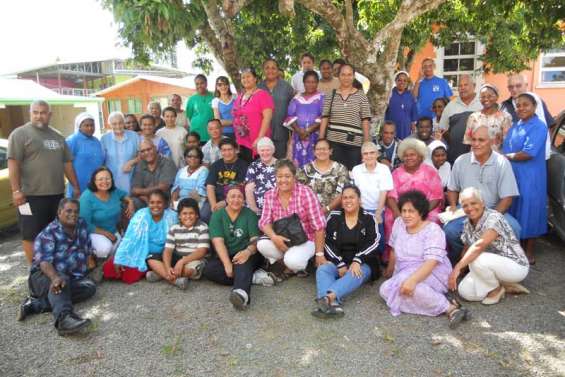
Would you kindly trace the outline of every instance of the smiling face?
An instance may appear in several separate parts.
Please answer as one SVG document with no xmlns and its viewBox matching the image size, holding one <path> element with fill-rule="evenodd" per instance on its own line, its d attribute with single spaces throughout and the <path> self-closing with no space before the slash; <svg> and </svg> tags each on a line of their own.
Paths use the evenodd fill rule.
<svg viewBox="0 0 565 377">
<path fill-rule="evenodd" d="M 429 140 L 431 138 L 432 130 L 432 122 L 428 120 L 422 120 L 418 122 L 417 127 L 417 135 L 420 140 L 425 141 Z"/>
<path fill-rule="evenodd" d="M 72 227 L 76 226 L 78 220 L 79 214 L 79 208 L 77 204 L 72 202 L 67 202 L 58 212 L 58 219 L 63 226 L 64 227 Z"/>
<path fill-rule="evenodd" d="M 34 103 L 30 108 L 30 120 L 32 124 L 42 126 L 47 126 L 49 123 L 52 114 L 48 106 L 40 104 Z"/>
<path fill-rule="evenodd" d="M 263 65 L 263 69 L 265 77 L 266 80 L 271 81 L 277 80 L 279 77 L 279 69 L 277 65 L 274 61 L 270 60 L 267 60 Z"/>
<path fill-rule="evenodd" d="M 430 59 L 427 59 L 423 61 L 422 66 L 422 71 L 424 75 L 427 78 L 429 78 L 433 77 L 434 73 L 435 65 L 434 61 Z"/>
<path fill-rule="evenodd" d="M 332 151 L 330 146 L 328 142 L 323 140 L 317 143 L 314 148 L 314 154 L 316 158 L 317 161 L 326 161 L 330 159 L 331 153 Z"/>
<path fill-rule="evenodd" d="M 408 75 L 400 73 L 402 74 L 398 74 L 397 77 L 395 81 L 397 90 L 400 92 L 404 92 L 406 89 L 408 85 L 408 81 L 409 81 L 407 76 Z"/>
<path fill-rule="evenodd" d="M 435 168 L 438 169 L 446 162 L 447 158 L 447 153 L 445 149 L 440 147 L 439 147 L 435 149 L 434 150 L 432 154 L 432 161 L 434 165 Z"/>
<path fill-rule="evenodd" d="M 224 162 L 230 163 L 235 161 L 237 157 L 237 152 L 235 148 L 230 144 L 223 144 L 220 149 L 220 150 L 221 155 Z"/>
<path fill-rule="evenodd" d="M 482 88 L 479 94 L 479 99 L 483 107 L 483 109 L 491 109 L 498 106 L 497 105 L 498 96 L 491 88 L 485 87 L 483 88 Z"/>
<path fill-rule="evenodd" d="M 207 130 L 209 135 L 211 139 L 215 140 L 219 140 L 221 138 L 222 134 L 222 129 L 220 125 L 219 125 L 217 121 L 212 121 L 208 123 Z"/>
<path fill-rule="evenodd" d="M 239 189 L 235 188 L 231 188 L 228 192 L 226 196 L 226 202 L 229 208 L 232 210 L 237 212 L 241 210 L 243 206 L 244 201 L 244 197 L 242 193 Z"/>
<path fill-rule="evenodd" d="M 461 205 L 463 210 L 468 217 L 471 221 L 475 222 L 479 220 L 483 214 L 485 207 L 484 203 L 474 196 L 469 196 L 461 199 Z"/>
<path fill-rule="evenodd" d="M 200 145 L 200 141 L 194 136 L 189 134 L 186 138 L 186 148 L 195 147 L 199 147 Z"/>
<path fill-rule="evenodd" d="M 341 203 L 343 208 L 346 213 L 350 214 L 357 213 L 360 208 L 360 198 L 355 190 L 351 188 L 347 188 L 342 192 Z"/>
<path fill-rule="evenodd" d="M 518 95 L 523 93 L 527 91 L 527 84 L 522 75 L 513 75 L 508 78 L 508 82 L 507 87 L 509 91 L 512 98 L 516 99 Z"/>
<path fill-rule="evenodd" d="M 367 148 L 367 149 L 362 150 L 362 160 L 366 165 L 371 166 L 375 166 L 378 156 L 378 152 L 375 150 L 371 148 Z"/>
<path fill-rule="evenodd" d="M 352 68 L 349 66 L 345 66 L 340 70 L 339 77 L 340 83 L 342 87 L 351 87 L 355 78 L 354 72 Z"/>
<path fill-rule="evenodd" d="M 195 84 L 197 93 L 201 95 L 206 95 L 207 93 L 207 81 L 202 78 L 199 78 L 195 80 Z"/>
<path fill-rule="evenodd" d="M 312 94 L 316 92 L 317 91 L 318 81 L 314 76 L 308 76 L 304 81 L 305 93 L 308 94 Z"/>
<path fill-rule="evenodd" d="M 473 133 L 471 137 L 471 149 L 476 159 L 482 159 L 490 156 L 492 149 L 492 142 L 488 134 L 488 129 L 485 127 L 478 127 Z"/>
<path fill-rule="evenodd" d="M 458 89 L 459 93 L 459 97 L 463 100 L 468 100 L 475 96 L 475 87 L 473 82 L 469 75 L 462 75 L 459 80 Z"/>
<path fill-rule="evenodd" d="M 173 95 L 170 100 L 169 105 L 174 108 L 180 111 L 182 103 L 182 98 L 178 95 Z"/>
<path fill-rule="evenodd" d="M 247 71 L 241 74 L 241 81 L 242 87 L 246 90 L 252 90 L 256 88 L 257 82 L 257 78 L 251 72 Z"/>
<path fill-rule="evenodd" d="M 161 116 L 161 106 L 157 103 L 151 103 L 149 107 L 149 111 L 152 116 L 157 119 Z"/>
<path fill-rule="evenodd" d="M 86 119 L 81 122 L 81 123 L 79 127 L 80 132 L 89 137 L 93 136 L 95 129 L 95 127 L 94 120 L 90 119 Z"/>
<path fill-rule="evenodd" d="M 406 202 L 400 210 L 401 216 L 407 228 L 413 228 L 417 227 L 424 221 L 419 213 L 411 202 Z"/>
<path fill-rule="evenodd" d="M 220 94 L 221 95 L 227 95 L 229 90 L 229 83 L 221 79 L 218 79 L 216 82 L 216 88 Z"/>
<path fill-rule="evenodd" d="M 320 64 L 320 73 L 322 77 L 323 80 L 331 80 L 333 76 L 333 69 L 332 64 L 328 62 L 324 62 L 321 66 Z"/>
<path fill-rule="evenodd" d="M 422 156 L 415 150 L 413 149 L 409 149 L 404 152 L 403 161 L 406 168 L 413 170 L 418 169 L 423 160 Z"/>
<path fill-rule="evenodd" d="M 165 201 L 161 196 L 161 195 L 156 194 L 152 194 L 151 196 L 150 194 L 148 206 L 153 217 L 161 217 L 163 214 L 167 203 Z"/>
<path fill-rule="evenodd" d="M 182 225 L 187 228 L 190 228 L 194 226 L 199 218 L 196 212 L 193 208 L 189 207 L 183 207 L 179 214 L 179 220 Z"/>
<path fill-rule="evenodd" d="M 196 150 L 192 150 L 187 153 L 187 154 L 185 158 L 185 162 L 188 167 L 193 171 L 200 167 L 201 163 L 200 157 L 197 151 Z"/>
<path fill-rule="evenodd" d="M 125 129 L 133 131 L 135 131 L 136 127 L 137 119 L 132 115 L 126 117 L 125 125 Z"/>
<path fill-rule="evenodd" d="M 171 111 L 165 111 L 163 115 L 166 127 L 171 128 L 177 127 L 176 126 L 176 121 L 177 115 Z"/>
<path fill-rule="evenodd" d="M 95 185 L 97 190 L 100 191 L 105 192 L 109 190 L 112 186 L 112 178 L 110 172 L 105 170 L 102 170 L 97 173 L 94 179 Z"/>
<path fill-rule="evenodd" d="M 438 119 L 442 117 L 441 116 L 446 106 L 443 101 L 435 101 L 432 106 L 432 110 L 436 115 L 436 116 Z"/>
<path fill-rule="evenodd" d="M 114 116 L 109 120 L 110 127 L 114 133 L 114 134 L 118 135 L 118 136 L 123 134 L 124 133 L 125 125 L 124 119 L 120 116 Z"/>
<path fill-rule="evenodd" d="M 154 135 L 155 126 L 155 122 L 153 118 L 143 118 L 141 122 L 141 131 L 143 136 L 148 137 L 153 137 Z"/>
<path fill-rule="evenodd" d="M 288 167 L 280 167 L 276 172 L 276 185 L 281 192 L 285 192 L 287 193 L 292 191 L 294 187 L 295 179 L 294 175 Z"/>
<path fill-rule="evenodd" d="M 516 112 L 518 116 L 521 120 L 526 120 L 533 116 L 534 115 L 536 110 L 536 106 L 531 100 L 526 97 L 522 96 L 523 97 L 518 97 L 516 101 Z"/>
<path fill-rule="evenodd" d="M 143 160 L 150 164 L 154 162 L 156 160 L 157 156 L 157 151 L 155 146 L 152 142 L 148 140 L 145 140 L 140 143 L 139 150 L 139 154 L 142 160 Z"/>
<path fill-rule="evenodd" d="M 273 148 L 269 146 L 262 146 L 258 148 L 258 153 L 261 161 L 265 163 L 269 163 L 272 159 L 274 152 Z"/>
<path fill-rule="evenodd" d="M 303 71 L 313 70 L 314 68 L 314 62 L 310 57 L 306 56 L 303 56 L 301 60 L 301 66 Z"/>
</svg>

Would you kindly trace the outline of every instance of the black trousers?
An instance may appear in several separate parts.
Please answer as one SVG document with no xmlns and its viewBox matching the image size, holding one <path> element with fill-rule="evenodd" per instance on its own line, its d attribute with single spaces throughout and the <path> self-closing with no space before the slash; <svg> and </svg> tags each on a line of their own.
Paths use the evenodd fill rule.
<svg viewBox="0 0 565 377">
<path fill-rule="evenodd" d="M 250 299 L 250 292 L 252 281 L 254 271 L 260 266 L 263 261 L 263 256 L 257 252 L 250 257 L 245 264 L 233 264 L 233 278 L 228 277 L 225 272 L 223 264 L 219 258 L 214 258 L 207 263 L 203 271 L 203 276 L 209 280 L 224 285 L 233 286 L 233 289 L 243 289 L 247 294 Z"/>
<path fill-rule="evenodd" d="M 361 147 L 356 146 L 352 146 L 339 143 L 331 142 L 331 146 L 333 151 L 332 156 L 332 160 L 336 161 L 346 166 L 350 171 L 355 166 L 361 163 Z"/>
<path fill-rule="evenodd" d="M 68 276 L 60 274 L 58 275 L 65 281 L 65 285 L 59 294 L 55 294 L 50 290 L 51 280 L 39 270 L 31 273 L 28 280 L 28 284 L 31 296 L 32 304 L 35 313 L 39 313 L 52 311 L 56 322 L 61 316 L 73 312 L 73 303 L 78 303 L 86 300 L 94 295 L 96 291 L 96 286 L 94 282 L 87 278 L 71 280 Z"/>
</svg>

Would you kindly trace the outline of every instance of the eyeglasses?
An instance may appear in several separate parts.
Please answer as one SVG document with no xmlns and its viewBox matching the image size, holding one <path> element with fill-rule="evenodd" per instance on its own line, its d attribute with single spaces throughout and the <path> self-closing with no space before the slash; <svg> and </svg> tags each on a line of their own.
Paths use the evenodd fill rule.
<svg viewBox="0 0 565 377">
<path fill-rule="evenodd" d="M 139 150 L 139 153 L 142 154 L 147 153 L 151 151 L 152 151 L 153 148 L 145 148 L 147 149 L 143 149 Z"/>
<path fill-rule="evenodd" d="M 215 85 L 219 87 L 228 86 L 228 84 L 221 82 L 220 82 Z"/>
</svg>

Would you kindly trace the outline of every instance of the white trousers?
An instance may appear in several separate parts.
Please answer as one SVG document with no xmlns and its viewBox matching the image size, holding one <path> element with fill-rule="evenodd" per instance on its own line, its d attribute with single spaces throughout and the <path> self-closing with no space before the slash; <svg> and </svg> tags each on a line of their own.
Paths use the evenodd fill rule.
<svg viewBox="0 0 565 377">
<path fill-rule="evenodd" d="M 106 237 L 100 234 L 90 233 L 90 238 L 94 254 L 99 258 L 106 258 L 112 253 L 116 250 L 118 245 L 122 238 L 118 235 L 116 235 L 117 239 L 115 243 L 111 241 Z"/>
<path fill-rule="evenodd" d="M 289 248 L 285 253 L 283 253 L 277 249 L 274 243 L 269 239 L 260 239 L 257 244 L 258 251 L 272 264 L 279 260 L 283 259 L 285 266 L 294 272 L 305 270 L 309 260 L 315 255 L 315 245 L 313 241 L 308 241 L 303 244 Z"/>
<path fill-rule="evenodd" d="M 468 301 L 482 301 L 487 295 L 491 291 L 499 287 L 500 283 L 518 283 L 525 279 L 529 270 L 529 266 L 520 265 L 512 259 L 488 252 L 482 252 L 469 266 L 470 271 L 464 279 L 460 283 L 458 287 L 458 291 L 461 297 Z"/>
</svg>

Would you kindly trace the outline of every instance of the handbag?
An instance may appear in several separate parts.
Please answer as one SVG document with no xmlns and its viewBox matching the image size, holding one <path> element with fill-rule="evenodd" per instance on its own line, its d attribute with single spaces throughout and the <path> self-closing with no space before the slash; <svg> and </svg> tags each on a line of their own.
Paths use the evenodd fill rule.
<svg viewBox="0 0 565 377">
<path fill-rule="evenodd" d="M 277 220 L 273 223 L 273 231 L 277 234 L 290 240 L 284 243 L 289 247 L 300 245 L 308 241 L 307 236 L 302 226 L 299 216 L 295 212 L 291 215 Z"/>
</svg>

